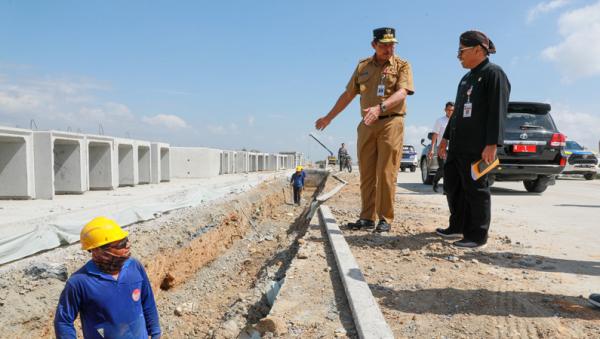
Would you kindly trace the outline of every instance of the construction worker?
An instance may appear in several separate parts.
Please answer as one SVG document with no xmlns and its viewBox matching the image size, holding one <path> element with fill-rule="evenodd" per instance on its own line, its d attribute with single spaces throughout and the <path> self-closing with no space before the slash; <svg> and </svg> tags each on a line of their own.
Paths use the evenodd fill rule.
<svg viewBox="0 0 600 339">
<path fill-rule="evenodd" d="M 73 324 L 79 313 L 84 338 L 134 338 L 155 339 L 160 338 L 161 332 L 158 313 L 149 280 L 141 263 L 130 257 L 130 245 L 128 239 L 128 232 L 122 230 L 116 222 L 105 217 L 97 217 L 84 226 L 80 234 L 80 238 L 82 249 L 91 252 L 92 259 L 69 278 L 61 294 L 54 321 L 56 338 L 76 338 L 76 331 Z"/>
<path fill-rule="evenodd" d="M 342 143 L 340 148 L 338 150 L 338 157 L 340 172 L 343 170 L 346 164 L 347 158 L 349 155 L 344 143 Z"/>
<path fill-rule="evenodd" d="M 304 185 L 304 180 L 306 175 L 304 171 L 303 172 L 303 167 L 299 165 L 299 166 L 296 167 L 296 171 L 295 172 L 292 176 L 290 182 L 293 186 L 293 190 L 294 204 L 300 205 L 301 199 L 301 195 Z"/>
<path fill-rule="evenodd" d="M 322 130 L 328 126 L 334 118 L 350 104 L 357 94 L 360 94 L 360 101 L 362 121 L 358 125 L 357 151 L 360 174 L 361 199 L 362 203 L 360 217 L 355 223 L 348 224 L 349 228 L 358 229 L 362 228 L 366 229 L 375 227 L 374 220 L 379 218 L 375 232 L 389 232 L 394 216 L 394 203 L 397 175 L 402 155 L 404 120 L 406 113 L 406 97 L 414 93 L 413 79 L 410 63 L 393 54 L 396 42 L 395 29 L 386 27 L 373 30 L 373 39 L 370 46 L 376 51 L 374 55 L 359 62 L 346 88 L 328 114 L 315 121 L 315 129 Z"/>
</svg>

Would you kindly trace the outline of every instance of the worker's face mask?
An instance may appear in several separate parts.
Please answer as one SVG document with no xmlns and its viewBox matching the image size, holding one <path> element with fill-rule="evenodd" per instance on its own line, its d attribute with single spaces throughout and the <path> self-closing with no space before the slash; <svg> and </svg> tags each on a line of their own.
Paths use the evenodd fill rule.
<svg viewBox="0 0 600 339">
<path fill-rule="evenodd" d="M 123 240 L 111 243 L 92 250 L 92 260 L 99 268 L 102 272 L 113 275 L 119 273 L 124 263 L 130 256 L 130 245 L 127 237 Z"/>
</svg>

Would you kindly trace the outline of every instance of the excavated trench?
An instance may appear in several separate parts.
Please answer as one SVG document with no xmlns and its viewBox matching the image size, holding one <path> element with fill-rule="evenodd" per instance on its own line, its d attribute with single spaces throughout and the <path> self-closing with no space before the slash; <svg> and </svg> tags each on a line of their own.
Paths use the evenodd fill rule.
<svg viewBox="0 0 600 339">
<path fill-rule="evenodd" d="M 169 249 L 147 266 L 154 283 L 159 285 L 158 300 L 164 334 L 168 338 L 225 338 L 248 337 L 255 332 L 252 326 L 269 313 L 274 298 L 284 279 L 289 266 L 298 251 L 298 240 L 304 236 L 310 222 L 311 204 L 322 191 L 328 176 L 326 172 L 315 172 L 304 193 L 305 201 L 300 207 L 290 207 L 291 193 L 287 187 L 280 187 L 280 195 L 275 188 L 274 193 L 263 196 L 257 201 L 253 199 L 238 199 L 219 224 L 210 224 L 191 235 L 192 239 L 186 246 L 175 250 Z"/>
<path fill-rule="evenodd" d="M 324 171 L 309 171 L 302 206 L 291 205 L 292 195 L 286 178 L 275 179 L 243 193 L 232 195 L 219 203 L 172 212 L 154 220 L 129 227 L 133 255 L 144 264 L 152 284 L 159 311 L 164 338 L 231 338 L 256 336 L 253 326 L 269 313 L 274 298 L 299 247 L 298 240 L 306 233 L 315 205 L 315 199 L 323 190 L 329 174 Z M 29 266 L 44 262 L 63 265 L 70 275 L 88 260 L 89 256 L 75 245 L 31 258 L 4 271 L 0 281 L 0 328 L 4 329 L 0 336 L 53 338 L 53 315 L 64 281 L 51 276 L 35 277 L 28 275 Z M 81 334 L 78 319 L 75 324 Z"/>
</svg>

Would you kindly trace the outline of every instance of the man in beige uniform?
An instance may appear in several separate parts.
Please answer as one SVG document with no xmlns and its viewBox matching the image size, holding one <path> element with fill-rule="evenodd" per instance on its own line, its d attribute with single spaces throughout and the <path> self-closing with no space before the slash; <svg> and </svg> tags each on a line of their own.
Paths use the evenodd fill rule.
<svg viewBox="0 0 600 339">
<path fill-rule="evenodd" d="M 355 229 L 364 228 L 373 228 L 376 216 L 379 220 L 375 232 L 388 232 L 394 217 L 393 205 L 395 193 L 397 174 L 402 154 L 404 119 L 406 112 L 406 96 L 414 93 L 412 74 L 410 64 L 393 53 L 396 41 L 394 28 L 378 28 L 373 31 L 374 38 L 371 44 L 375 51 L 373 56 L 360 61 L 345 90 L 329 113 L 316 121 L 315 125 L 318 130 L 323 130 L 340 112 L 344 110 L 358 93 L 361 97 L 360 102 L 362 119 L 357 129 L 358 134 L 357 149 L 359 164 L 362 207 L 359 220 L 348 226 Z"/>
</svg>

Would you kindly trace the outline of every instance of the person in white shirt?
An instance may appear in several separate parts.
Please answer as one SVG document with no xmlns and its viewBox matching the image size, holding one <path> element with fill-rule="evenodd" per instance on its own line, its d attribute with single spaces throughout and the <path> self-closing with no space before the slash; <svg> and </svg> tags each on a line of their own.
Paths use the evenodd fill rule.
<svg viewBox="0 0 600 339">
<path fill-rule="evenodd" d="M 454 103 L 450 101 L 445 104 L 445 115 L 440 118 L 436 120 L 433 130 L 432 141 L 432 146 L 428 154 L 428 158 L 432 159 L 437 150 L 449 120 L 454 110 Z M 436 193 L 438 190 L 438 184 L 439 180 L 443 177 L 444 169 L 444 159 L 440 157 L 436 153 L 438 162 L 438 169 L 435 176 L 433 180 L 433 189 Z"/>
</svg>

